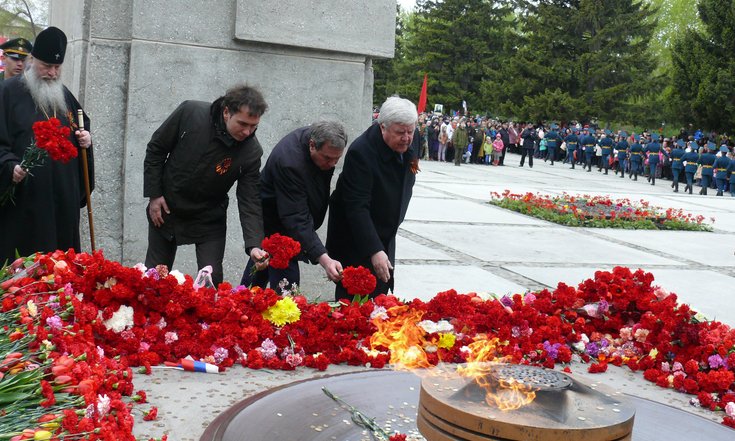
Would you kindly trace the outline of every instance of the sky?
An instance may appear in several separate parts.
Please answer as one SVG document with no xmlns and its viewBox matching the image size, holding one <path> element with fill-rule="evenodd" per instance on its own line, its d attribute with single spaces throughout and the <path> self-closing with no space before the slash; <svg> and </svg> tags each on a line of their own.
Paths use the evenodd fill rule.
<svg viewBox="0 0 735 441">
<path fill-rule="evenodd" d="M 415 0 L 398 0 L 398 2 L 401 6 L 403 10 L 407 11 L 411 11 L 415 5 Z"/>
</svg>

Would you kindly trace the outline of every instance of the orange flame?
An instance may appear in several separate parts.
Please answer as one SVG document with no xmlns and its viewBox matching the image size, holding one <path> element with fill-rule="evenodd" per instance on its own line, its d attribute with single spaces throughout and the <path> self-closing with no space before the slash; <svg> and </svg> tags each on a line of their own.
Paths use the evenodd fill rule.
<svg viewBox="0 0 735 441">
<path fill-rule="evenodd" d="M 381 347 L 389 349 L 391 354 L 390 363 L 394 365 L 394 369 L 414 369 L 431 367 L 424 349 L 427 343 L 424 337 L 425 331 L 417 325 L 421 320 L 423 315 L 423 311 L 413 310 L 404 305 L 394 307 L 388 310 L 389 319 L 385 320 L 375 319 L 373 322 L 378 329 L 370 338 L 371 348 Z"/>
<path fill-rule="evenodd" d="M 497 349 L 500 343 L 497 337 L 489 340 L 484 336 L 479 336 L 476 340 L 469 345 L 470 352 L 466 366 L 459 366 L 456 371 L 460 376 L 473 379 L 478 386 L 485 391 L 485 400 L 488 405 L 505 411 L 518 409 L 532 402 L 536 395 L 532 387 L 512 378 L 498 378 L 494 373 L 494 367 L 499 362 Z"/>
</svg>

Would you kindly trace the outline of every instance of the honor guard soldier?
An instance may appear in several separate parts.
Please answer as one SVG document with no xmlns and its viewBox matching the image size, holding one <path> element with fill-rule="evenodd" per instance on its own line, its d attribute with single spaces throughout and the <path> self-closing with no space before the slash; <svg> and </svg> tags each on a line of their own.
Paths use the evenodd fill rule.
<svg viewBox="0 0 735 441">
<path fill-rule="evenodd" d="M 0 73 L 0 80 L 10 79 L 15 76 L 22 74 L 24 70 L 26 57 L 32 50 L 32 45 L 29 40 L 22 38 L 15 38 L 17 39 L 8 40 L 0 46 L 3 52 L 1 58 L 4 69 L 4 72 Z"/>
<path fill-rule="evenodd" d="M 592 161 L 595 151 L 596 140 L 590 133 L 589 127 L 585 125 L 584 129 L 584 133 L 580 141 L 584 149 L 585 165 L 588 172 L 591 172 Z"/>
<path fill-rule="evenodd" d="M 694 176 L 698 168 L 699 153 L 698 152 L 698 146 L 695 142 L 691 142 L 689 147 L 687 147 L 684 154 L 681 159 L 684 166 L 684 170 L 687 183 L 685 189 L 685 193 L 688 189 L 689 194 L 692 194 L 693 188 Z"/>
<path fill-rule="evenodd" d="M 709 142 L 706 147 L 703 148 L 703 151 L 699 158 L 698 164 L 702 166 L 702 174 L 700 195 L 707 195 L 707 190 L 712 181 L 714 174 L 713 172 L 714 164 L 717 158 L 710 150 L 714 150 L 716 147 L 715 143 Z"/>
<path fill-rule="evenodd" d="M 616 170 L 616 174 L 620 171 L 620 177 L 624 179 L 624 174 L 626 166 L 626 162 L 628 159 L 628 150 L 630 146 L 626 139 L 628 135 L 626 132 L 621 132 L 619 135 L 619 139 L 616 145 L 617 153 L 617 159 L 618 165 Z"/>
<path fill-rule="evenodd" d="M 604 168 L 605 172 L 604 173 L 606 176 L 608 173 L 610 156 L 612 153 L 614 142 L 611 136 L 613 134 L 608 129 L 601 137 L 599 144 L 601 148 L 602 157 L 598 168 L 598 172 Z"/>
<path fill-rule="evenodd" d="M 552 124 L 550 128 L 551 130 L 545 135 L 547 151 L 547 155 L 544 161 L 549 160 L 551 161 L 551 165 L 555 165 L 554 164 L 555 159 L 556 161 L 557 149 L 559 145 L 560 137 L 557 131 L 559 127 L 555 124 Z"/>
<path fill-rule="evenodd" d="M 729 176 L 729 191 L 732 197 L 735 197 L 735 159 L 731 159 L 727 169 L 727 172 Z"/>
<path fill-rule="evenodd" d="M 571 165 L 571 169 L 575 169 L 575 163 L 579 154 L 578 152 L 579 138 L 577 134 L 577 129 L 575 129 L 565 138 L 565 142 L 567 147 L 567 155 L 566 159 Z"/>
<path fill-rule="evenodd" d="M 727 182 L 727 171 L 731 161 L 727 156 L 729 149 L 724 145 L 720 147 L 720 152 L 714 164 L 714 174 L 717 186 L 717 191 L 716 196 L 723 196 Z"/>
<path fill-rule="evenodd" d="M 643 148 L 641 144 L 640 145 L 641 137 L 638 135 L 634 135 L 634 142 L 630 148 L 630 161 L 631 165 L 629 177 L 633 177 L 633 181 L 637 181 L 637 176 L 641 173 L 643 160 Z"/>
<path fill-rule="evenodd" d="M 652 184 L 650 185 L 655 185 L 656 172 L 657 166 L 659 162 L 659 154 L 661 150 L 661 147 L 658 141 L 659 139 L 659 135 L 655 133 L 651 135 L 651 142 L 646 146 L 645 151 L 648 155 L 649 172 L 648 181 Z"/>
<path fill-rule="evenodd" d="M 684 148 L 686 144 L 683 139 L 679 139 L 676 143 L 670 154 L 671 159 L 672 179 L 672 183 L 671 185 L 675 192 L 679 192 L 679 182 L 680 174 L 684 167 L 682 159 L 685 154 Z"/>
</svg>

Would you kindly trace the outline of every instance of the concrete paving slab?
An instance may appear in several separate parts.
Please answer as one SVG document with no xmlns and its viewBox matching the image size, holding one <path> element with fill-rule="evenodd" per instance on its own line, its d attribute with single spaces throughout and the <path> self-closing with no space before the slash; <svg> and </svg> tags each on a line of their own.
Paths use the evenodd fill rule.
<svg viewBox="0 0 735 441">
<path fill-rule="evenodd" d="M 631 265 L 651 264 L 666 265 L 678 265 L 676 261 L 633 249 L 585 234 L 583 230 L 550 227 L 540 228 L 531 228 L 508 226 L 495 226 L 491 227 L 467 225 L 462 228 L 437 224 L 421 225 L 404 223 L 403 228 L 484 261 L 493 262 L 545 262 L 560 263 L 574 262 L 598 264 L 604 267 L 620 264 Z"/>
<path fill-rule="evenodd" d="M 642 268 L 652 273 L 655 278 L 654 284 L 670 292 L 677 294 L 680 303 L 688 304 L 695 310 L 705 315 L 708 319 L 721 321 L 725 323 L 735 323 L 735 310 L 722 305 L 732 305 L 735 301 L 735 278 L 720 274 L 712 271 L 702 270 L 676 269 L 646 269 L 644 265 Z M 593 277 L 597 270 L 609 270 L 613 268 L 587 267 L 563 268 L 555 268 L 532 266 L 510 265 L 503 268 L 555 289 L 559 282 L 563 282 L 571 286 L 577 286 L 580 282 Z"/>
<path fill-rule="evenodd" d="M 395 295 L 402 299 L 411 299 L 416 298 L 427 301 L 434 297 L 438 293 L 454 288 L 458 293 L 485 292 L 502 295 L 507 294 L 524 293 L 526 288 L 489 272 L 481 268 L 473 266 L 441 265 L 401 265 L 396 268 L 395 289 Z"/>
<path fill-rule="evenodd" d="M 704 264 L 730 267 L 735 266 L 735 256 L 733 252 L 735 248 L 735 239 L 732 235 L 709 232 L 633 230 L 589 229 L 591 232 L 635 245 L 641 246 L 654 252 L 659 251 Z"/>
<path fill-rule="evenodd" d="M 512 224 L 527 225 L 545 225 L 547 222 L 518 214 L 486 204 L 460 200 L 453 200 L 429 198 L 422 198 L 411 201 L 406 216 L 406 221 L 428 221 L 451 222 L 460 224 L 473 223 Z"/>
<path fill-rule="evenodd" d="M 402 236 L 398 235 L 396 239 L 396 260 L 443 260 L 450 261 L 455 259 L 443 252 L 418 243 Z"/>
<path fill-rule="evenodd" d="M 412 202 L 417 198 L 440 198 L 449 199 L 452 197 L 439 191 L 436 191 L 427 186 L 418 184 L 413 187 Z"/>
</svg>

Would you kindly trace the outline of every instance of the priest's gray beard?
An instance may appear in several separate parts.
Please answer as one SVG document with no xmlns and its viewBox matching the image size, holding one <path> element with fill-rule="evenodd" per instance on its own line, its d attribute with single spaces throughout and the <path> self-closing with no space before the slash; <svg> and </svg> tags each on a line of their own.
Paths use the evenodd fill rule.
<svg viewBox="0 0 735 441">
<path fill-rule="evenodd" d="M 45 112 L 47 117 L 51 117 L 55 114 L 66 114 L 68 108 L 65 100 L 63 84 L 59 78 L 53 80 L 43 79 L 37 72 L 32 62 L 24 73 L 24 80 L 35 104 L 38 109 Z"/>
</svg>

